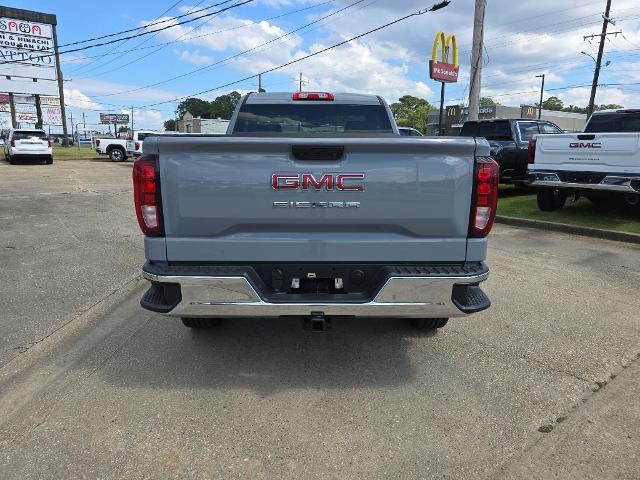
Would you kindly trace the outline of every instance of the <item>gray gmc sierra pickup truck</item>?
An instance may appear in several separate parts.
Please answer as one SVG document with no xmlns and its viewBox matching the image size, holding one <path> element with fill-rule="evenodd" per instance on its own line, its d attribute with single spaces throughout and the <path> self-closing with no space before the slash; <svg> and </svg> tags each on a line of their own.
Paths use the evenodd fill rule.
<svg viewBox="0 0 640 480">
<path fill-rule="evenodd" d="M 494 220 L 497 201 L 498 166 L 489 156 L 489 145 L 484 139 L 401 137 L 387 103 L 377 95 L 306 93 L 250 93 L 239 102 L 225 136 L 191 135 L 166 135 L 147 138 L 133 171 L 135 206 L 145 245 L 146 262 L 142 275 L 152 283 L 140 302 L 145 309 L 181 318 L 188 328 L 212 328 L 221 318 L 301 316 L 312 330 L 324 330 L 331 318 L 355 316 L 405 318 L 418 328 L 430 329 L 444 327 L 449 317 L 462 316 L 488 308 L 491 302 L 478 285 L 489 276 L 486 264 L 487 237 Z"/>
</svg>

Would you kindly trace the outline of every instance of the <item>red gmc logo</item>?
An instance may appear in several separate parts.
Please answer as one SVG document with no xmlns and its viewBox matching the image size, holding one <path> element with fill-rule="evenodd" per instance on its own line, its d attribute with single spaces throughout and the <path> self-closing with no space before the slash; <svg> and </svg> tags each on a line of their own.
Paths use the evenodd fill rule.
<svg viewBox="0 0 640 480">
<path fill-rule="evenodd" d="M 274 173 L 271 180 L 272 188 L 276 190 L 313 190 L 318 191 L 322 190 L 335 191 L 364 191 L 364 185 L 361 181 L 365 178 L 365 173 L 352 173 L 336 174 L 324 173 L 318 177 L 311 173 L 303 173 L 299 174 L 291 173 Z"/>
</svg>

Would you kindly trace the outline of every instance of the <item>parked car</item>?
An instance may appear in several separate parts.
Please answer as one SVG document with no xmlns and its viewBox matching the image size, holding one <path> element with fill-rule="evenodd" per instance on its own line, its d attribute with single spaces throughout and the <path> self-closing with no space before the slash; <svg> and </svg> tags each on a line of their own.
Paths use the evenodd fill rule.
<svg viewBox="0 0 640 480">
<path fill-rule="evenodd" d="M 157 135 L 161 133 L 157 132 L 148 130 L 150 131 L 134 131 L 132 138 L 128 139 L 126 143 L 126 151 L 128 156 L 139 157 L 142 153 L 142 147 L 144 139 L 150 135 Z"/>
<path fill-rule="evenodd" d="M 6 142 L 4 146 L 5 152 L 5 157 L 10 164 L 14 164 L 21 160 L 41 160 L 48 164 L 53 164 L 53 159 L 52 144 L 44 130 L 38 129 L 11 129 L 8 134 Z"/>
<path fill-rule="evenodd" d="M 128 158 L 126 148 L 127 140 L 123 139 L 109 138 L 95 138 L 95 149 L 98 154 L 103 154 L 108 155 L 110 160 L 114 162 L 119 162 L 124 161 Z"/>
<path fill-rule="evenodd" d="M 533 136 L 541 133 L 552 134 L 562 134 L 562 129 L 553 123 L 548 121 L 531 119 L 487 119 L 489 120 L 466 121 L 461 130 L 460 136 L 469 137 L 485 137 L 491 146 L 491 156 L 500 165 L 500 183 L 529 183 L 528 164 L 528 142 Z"/>
<path fill-rule="evenodd" d="M 498 187 L 498 164 L 489 158 L 490 147 L 484 139 L 460 138 L 445 142 L 427 138 L 400 138 L 389 106 L 376 95 L 301 92 L 246 94 L 238 104 L 227 135 L 160 135 L 146 138 L 133 170 L 135 209 L 143 233 L 146 259 L 142 275 L 152 283 L 140 302 L 145 309 L 180 318 L 190 328 L 212 328 L 221 318 L 298 316 L 305 318 L 311 330 L 324 330 L 332 317 L 361 317 L 409 318 L 417 328 L 433 329 L 443 327 L 450 317 L 463 316 L 489 308 L 491 302 L 478 285 L 490 275 L 485 260 L 488 234 L 494 221 Z"/>
<path fill-rule="evenodd" d="M 399 134 L 402 136 L 423 136 L 423 134 L 418 130 L 414 128 L 408 127 L 398 127 Z"/>
<path fill-rule="evenodd" d="M 553 211 L 563 207 L 568 196 L 585 196 L 596 202 L 605 197 L 617 196 L 622 198 L 630 205 L 640 205 L 640 109 L 619 109 L 594 112 L 588 121 L 583 133 L 555 135 L 537 135 L 529 144 L 530 162 L 529 168 L 532 178 L 532 185 L 540 188 L 537 193 L 539 208 L 544 211 Z"/>
</svg>

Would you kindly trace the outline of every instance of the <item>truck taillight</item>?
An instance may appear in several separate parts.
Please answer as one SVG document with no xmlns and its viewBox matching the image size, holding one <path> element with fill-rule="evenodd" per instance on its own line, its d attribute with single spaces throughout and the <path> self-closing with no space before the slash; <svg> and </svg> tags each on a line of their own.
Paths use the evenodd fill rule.
<svg viewBox="0 0 640 480">
<path fill-rule="evenodd" d="M 135 142 L 134 146 L 135 150 L 139 150 L 140 148 L 140 144 L 139 142 Z"/>
<path fill-rule="evenodd" d="M 98 139 L 96 139 L 96 147 L 99 147 L 100 143 L 100 140 Z"/>
<path fill-rule="evenodd" d="M 333 101 L 335 96 L 331 93 L 325 92 L 295 92 L 292 96 L 292 100 L 297 101 L 305 100 L 308 101 Z"/>
<path fill-rule="evenodd" d="M 536 140 L 537 139 L 530 139 L 528 145 L 528 164 L 532 164 L 535 163 Z"/>
<path fill-rule="evenodd" d="M 160 199 L 160 188 L 157 167 L 157 161 L 156 157 L 146 156 L 142 156 L 135 160 L 132 174 L 133 178 L 135 209 L 139 225 L 144 235 L 159 236 L 163 235 L 161 208 Z"/>
<path fill-rule="evenodd" d="M 484 237 L 488 235 L 492 228 L 495 218 L 497 207 L 499 176 L 499 166 L 493 159 L 486 157 L 476 158 L 474 200 L 471 211 L 470 228 L 470 236 L 475 237 Z"/>
<path fill-rule="evenodd" d="M 52 143 L 50 139 L 47 139 L 48 147 L 49 148 L 51 148 L 52 147 Z"/>
<path fill-rule="evenodd" d="M 16 146 L 16 142 L 15 139 L 12 139 L 10 143 L 12 147 L 15 147 Z"/>
</svg>

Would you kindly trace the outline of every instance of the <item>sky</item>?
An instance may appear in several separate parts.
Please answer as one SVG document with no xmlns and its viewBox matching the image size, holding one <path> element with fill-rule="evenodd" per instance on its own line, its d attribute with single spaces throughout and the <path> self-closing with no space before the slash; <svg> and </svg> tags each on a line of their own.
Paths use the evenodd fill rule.
<svg viewBox="0 0 640 480">
<path fill-rule="evenodd" d="M 62 55 L 65 101 L 75 120 L 84 114 L 88 124 L 97 123 L 99 112 L 130 112 L 133 106 L 135 128 L 160 129 L 166 119 L 174 118 L 178 99 L 202 92 L 198 97 L 209 100 L 236 89 L 242 93 L 258 90 L 258 79 L 241 80 L 304 56 L 430 6 L 439 1 L 391 0 L 254 0 L 215 15 L 128 40 Z M 482 94 L 501 104 L 516 106 L 538 102 L 541 73 L 546 75 L 544 99 L 556 95 L 567 105 L 587 106 L 595 61 L 581 51 L 596 57 L 599 39 L 585 40 L 583 36 L 600 33 L 606 0 L 538 0 L 534 1 L 488 0 L 485 15 Z M 429 79 L 427 65 L 437 31 L 456 35 L 459 50 L 460 72 L 459 83 L 447 85 L 445 104 L 467 104 L 474 0 L 453 0 L 446 8 L 408 19 L 337 48 L 264 75 L 261 80 L 266 91 L 295 91 L 301 74 L 305 91 L 343 91 L 379 94 L 391 102 L 406 94 L 422 97 L 439 107 L 440 84 Z M 58 15 L 58 43 L 62 45 L 147 25 L 152 22 L 167 21 L 148 30 L 194 18 L 192 14 L 175 21 L 175 17 L 216 4 L 223 0 L 141 0 L 131 1 L 23 0 L 6 5 Z M 636 0 L 613 0 L 609 30 L 622 32 L 607 38 L 603 62 L 611 63 L 602 69 L 596 103 L 616 103 L 628 107 L 640 107 L 640 13 Z M 212 12 L 247 0 L 234 0 L 196 15 Z M 97 42 L 61 47 L 62 52 Z"/>
</svg>

